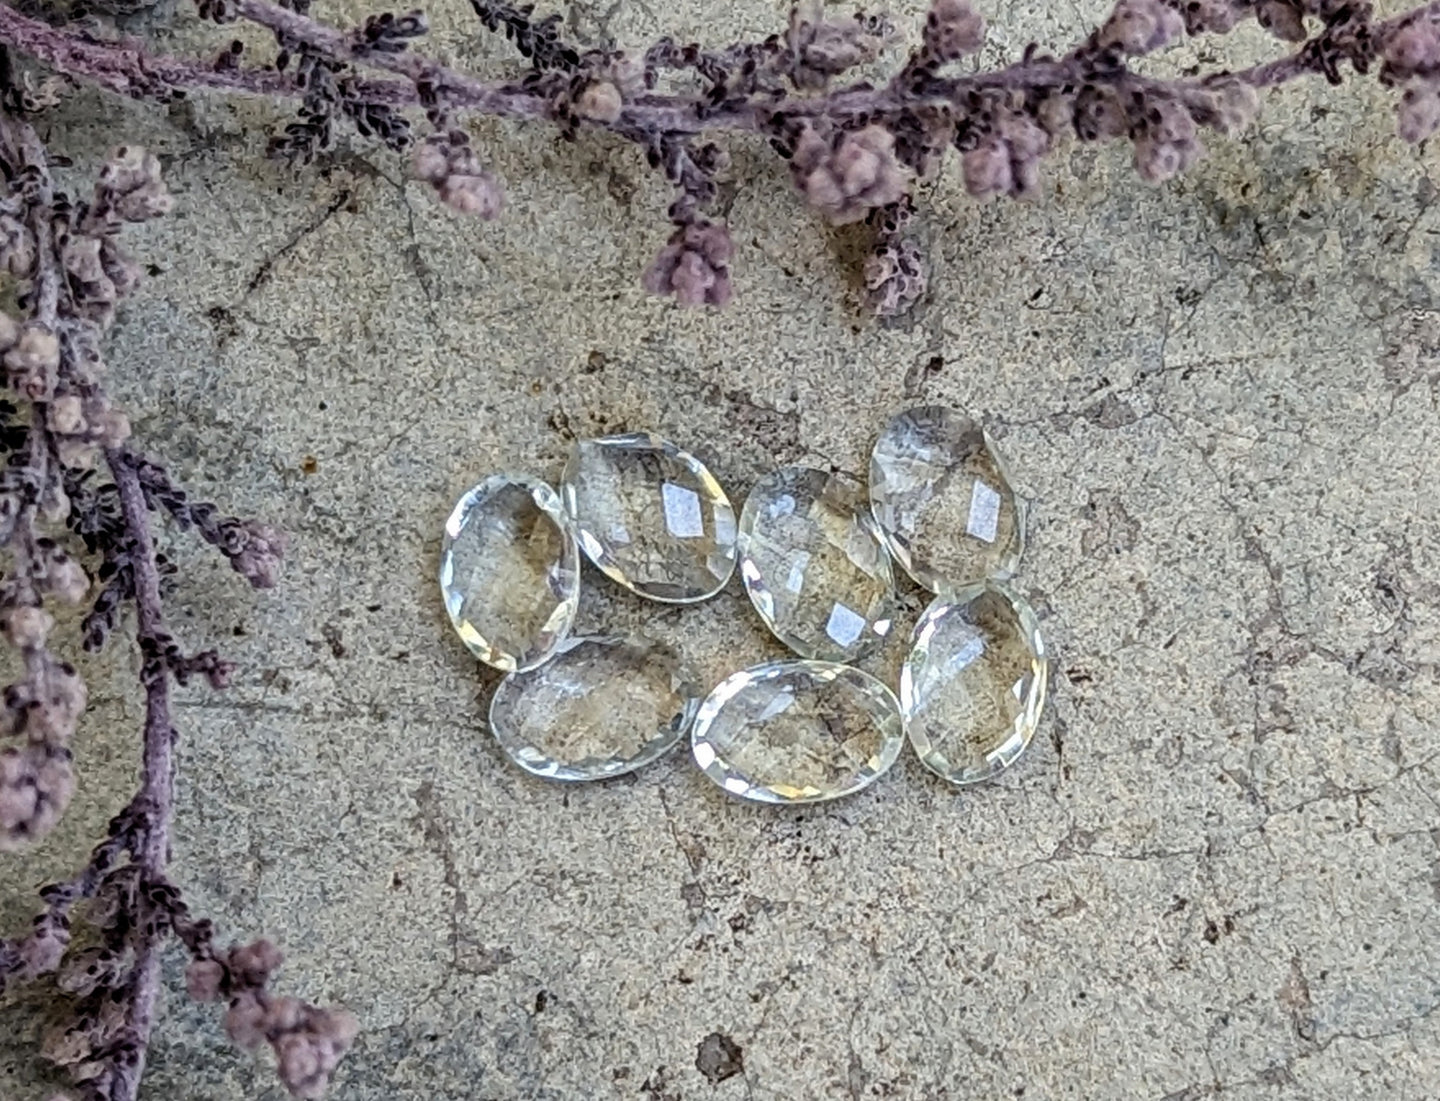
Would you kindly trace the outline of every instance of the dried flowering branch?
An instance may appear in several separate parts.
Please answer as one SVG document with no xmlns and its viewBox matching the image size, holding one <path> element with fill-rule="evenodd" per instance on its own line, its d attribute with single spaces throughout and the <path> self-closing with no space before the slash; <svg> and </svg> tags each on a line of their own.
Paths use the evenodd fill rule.
<svg viewBox="0 0 1440 1101">
<path fill-rule="evenodd" d="M 71 1000 L 44 1043 L 45 1056 L 68 1072 L 82 1098 L 131 1101 L 137 1096 L 160 994 L 160 955 L 170 937 L 189 951 L 189 993 L 200 1000 L 227 1000 L 226 1031 L 241 1046 L 272 1045 L 282 1081 L 296 1097 L 319 1097 L 357 1029 L 353 1017 L 270 994 L 267 984 L 281 957 L 267 941 L 221 950 L 209 921 L 195 919 L 167 876 L 176 766 L 169 686 L 200 676 L 223 688 L 232 670 L 213 650 L 187 655 L 165 628 L 160 587 L 166 563 L 155 547 L 150 513 L 162 512 L 214 545 L 251 584 L 261 588 L 275 583 L 281 539 L 264 525 L 221 517 L 213 505 L 190 502 L 162 468 L 128 446 L 129 423 L 104 394 L 100 341 L 120 298 L 138 283 L 139 268 L 117 246 L 121 226 L 163 215 L 172 206 L 154 157 L 134 147 L 115 151 L 88 202 L 75 202 L 54 189 L 45 148 L 18 113 L 24 102 L 5 55 L 0 55 L 0 266 L 18 285 L 22 320 L 0 311 L 0 354 L 14 401 L 0 405 L 0 447 L 8 457 L 0 481 L 0 542 L 9 552 L 9 568 L 0 584 L 0 623 L 23 663 L 24 677 L 4 690 L 0 725 L 0 852 L 32 845 L 56 825 L 76 787 L 69 744 L 86 703 L 85 687 L 75 668 L 49 649 L 54 622 L 46 601 L 90 605 L 83 622 L 84 647 L 98 650 L 116 630 L 123 608 L 133 607 L 146 705 L 139 791 L 113 821 L 85 867 L 68 880 L 41 889 L 42 910 L 28 935 L 0 942 L 0 993 L 12 982 L 51 974 Z M 76 553 L 80 546 L 96 565 L 93 580 Z"/>
<path fill-rule="evenodd" d="M 663 39 L 643 52 L 577 47 L 559 37 L 559 18 L 496 0 L 470 0 L 483 25 L 509 38 L 531 67 L 517 78 L 487 82 L 442 65 L 411 48 L 427 31 L 422 13 L 376 15 L 350 31 L 328 26 L 309 16 L 310 0 L 197 0 L 201 15 L 220 24 L 242 19 L 272 32 L 276 54 L 250 65 L 238 40 L 207 61 L 153 53 L 144 44 L 46 24 L 0 4 L 0 40 L 64 73 L 131 96 L 159 99 L 203 91 L 301 100 L 300 116 L 271 144 L 274 153 L 304 160 L 332 144 L 340 121 L 396 150 L 415 145 L 414 172 L 454 209 L 493 219 L 503 196 L 460 124 L 465 114 L 548 121 L 567 139 L 593 129 L 636 143 L 676 189 L 670 237 L 642 278 L 646 288 L 689 305 L 722 305 L 730 298 L 733 243 L 713 207 L 727 158 L 708 136 L 738 131 L 764 134 L 789 164 L 797 187 L 832 225 L 868 220 L 876 239 L 864 273 L 867 303 L 882 315 L 904 312 L 922 296 L 927 276 L 918 245 L 903 232 L 914 182 L 936 175 L 949 148 L 958 151 L 966 187 L 974 196 L 1026 196 L 1037 188 L 1040 162 L 1065 135 L 1081 141 L 1128 140 L 1140 175 L 1153 182 L 1168 180 L 1202 156 L 1201 129 L 1234 134 L 1254 117 L 1260 91 L 1314 74 L 1338 85 L 1345 67 L 1401 89 L 1397 130 L 1407 141 L 1420 142 L 1440 128 L 1440 0 L 1380 21 L 1366 0 L 1120 0 L 1104 23 L 1061 57 L 1028 46 L 1020 60 L 994 71 L 956 74 L 952 65 L 980 48 L 986 28 L 967 0 L 932 0 L 917 47 L 885 83 L 842 78 L 877 59 L 894 32 L 886 19 L 863 15 L 832 19 L 810 5 L 795 8 L 785 34 L 713 50 Z M 1187 35 L 1223 34 L 1250 17 L 1294 51 L 1253 68 L 1171 79 L 1144 76 L 1131 63 Z M 428 133 L 417 143 L 408 109 L 423 113 Z"/>
</svg>

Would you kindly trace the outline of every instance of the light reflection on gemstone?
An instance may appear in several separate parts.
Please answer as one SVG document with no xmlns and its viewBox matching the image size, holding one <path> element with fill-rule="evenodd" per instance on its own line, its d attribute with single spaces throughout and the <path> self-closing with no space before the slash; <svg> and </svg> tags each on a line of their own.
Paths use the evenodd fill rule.
<svg viewBox="0 0 1440 1101">
<path fill-rule="evenodd" d="M 891 419 L 874 446 L 870 468 L 870 502 L 890 552 L 916 582 L 937 594 L 991 576 L 1004 579 L 1016 570 L 1023 548 L 1024 507 L 1014 494 L 1002 460 L 983 430 L 971 419 L 940 406 L 913 408 Z"/>
<path fill-rule="evenodd" d="M 900 695 L 909 741 L 926 767 L 954 784 L 967 784 L 989 779 L 1014 762 L 1033 739 L 1045 701 L 1049 663 L 1033 609 L 1006 585 L 992 580 L 969 586 L 933 601 L 916 626 L 913 649 L 902 670 Z"/>
<path fill-rule="evenodd" d="M 729 499 L 705 466 L 695 457 L 654 434 L 640 433 L 576 441 L 559 486 L 564 506 L 576 526 L 581 549 L 604 574 L 638 594 L 666 603 L 688 603 L 714 596 L 727 582 L 735 567 L 735 517 Z"/>
<path fill-rule="evenodd" d="M 490 727 L 501 747 L 517 765 L 540 777 L 569 781 L 602 779 L 638 769 L 672 749 L 686 733 L 700 703 L 697 682 L 671 648 L 639 635 L 578 637 L 565 641 L 550 661 L 535 670 L 508 675 L 497 688 L 490 706 Z"/>
<path fill-rule="evenodd" d="M 481 661 L 504 670 L 532 668 L 546 660 L 569 633 L 578 607 L 579 561 L 575 537 L 554 490 L 544 482 L 522 475 L 494 474 L 461 496 L 447 519 L 442 547 L 439 580 L 445 608 L 461 641 Z"/>
<path fill-rule="evenodd" d="M 806 467 L 785 467 L 766 476 L 751 491 L 741 515 L 738 543 L 745 586 L 758 613 L 779 639 L 802 657 L 834 661 L 853 661 L 874 650 L 889 632 L 895 600 L 891 562 L 857 485 L 841 476 Z"/>
<path fill-rule="evenodd" d="M 727 677 L 702 704 L 691 731 L 692 756 L 706 776 L 732 795 L 756 802 L 787 804 L 820 802 L 855 793 L 870 785 L 894 764 L 904 741 L 903 725 L 895 697 L 881 682 L 856 668 L 836 663 L 813 661 L 785 661 L 756 666 Z"/>
</svg>

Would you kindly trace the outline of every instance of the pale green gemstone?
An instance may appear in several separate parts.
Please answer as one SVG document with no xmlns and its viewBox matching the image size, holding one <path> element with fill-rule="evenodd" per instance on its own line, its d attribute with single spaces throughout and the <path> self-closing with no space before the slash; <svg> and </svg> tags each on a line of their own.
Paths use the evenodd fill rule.
<svg viewBox="0 0 1440 1101">
<path fill-rule="evenodd" d="M 937 594 L 989 577 L 1008 578 L 1017 569 L 1023 548 L 1024 508 L 1013 492 L 1003 461 L 980 426 L 971 419 L 941 406 L 913 408 L 893 418 L 882 432 L 872 452 L 869 487 L 872 510 L 893 557 L 917 583 Z"/>
<path fill-rule="evenodd" d="M 797 465 L 775 471 L 754 485 L 742 511 L 737 542 L 746 589 L 760 616 L 779 639 L 802 657 L 850 663 L 872 651 L 888 634 L 893 620 L 895 595 L 891 562 L 858 486 L 841 476 Z"/>
<path fill-rule="evenodd" d="M 528 669 L 545 662 L 569 633 L 577 611 L 579 592 L 579 556 L 575 537 L 555 491 L 543 481 L 520 475 L 496 474 L 484 480 L 459 499 L 445 525 L 439 580 L 444 603 L 454 628 L 467 648 L 482 661 L 503 670 Z"/>
<path fill-rule="evenodd" d="M 711 597 L 727 584 L 736 564 L 736 521 L 731 503 L 717 481 L 697 458 L 656 435 L 640 433 L 576 441 L 562 476 L 561 495 L 586 556 L 607 576 L 642 596 L 666 603 L 690 603 Z"/>
<path fill-rule="evenodd" d="M 1049 662 L 1033 609 L 1007 586 L 990 579 L 931 602 L 915 629 L 913 649 L 902 670 L 900 697 L 910 743 L 926 767 L 952 783 L 967 784 L 989 779 L 1014 762 L 1033 739 L 1046 697 Z"/>
<path fill-rule="evenodd" d="M 689 728 L 700 702 L 699 686 L 670 647 L 641 636 L 572 637 L 560 645 L 551 660 L 534 670 L 509 674 L 497 687 L 489 709 L 490 727 L 503 750 L 520 767 L 536 775 L 555 780 L 574 781 L 602 779 L 633 771 L 673 749 Z"/>
<path fill-rule="evenodd" d="M 819 803 L 863 790 L 886 772 L 895 762 L 905 738 L 897 700 L 883 683 L 858 669 L 838 663 L 792 660 L 755 666 L 727 677 L 702 704 L 691 731 L 692 754 L 703 773 L 728 793 L 751 801 L 780 804 Z"/>
</svg>

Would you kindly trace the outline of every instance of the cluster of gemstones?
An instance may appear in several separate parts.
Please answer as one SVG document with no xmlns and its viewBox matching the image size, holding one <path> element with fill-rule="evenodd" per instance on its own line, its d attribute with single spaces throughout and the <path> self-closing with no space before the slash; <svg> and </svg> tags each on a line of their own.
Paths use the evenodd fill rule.
<svg viewBox="0 0 1440 1101">
<path fill-rule="evenodd" d="M 927 768 L 953 784 L 989 779 L 1016 759 L 1033 737 L 1046 694 L 1048 660 L 1032 609 L 1009 585 L 1024 546 L 1024 513 L 993 444 L 974 420 L 939 406 L 904 411 L 886 425 L 872 450 L 868 489 L 844 475 L 798 465 L 778 469 L 754 484 L 738 516 L 727 493 L 699 459 L 655 434 L 637 433 L 577 441 L 556 487 L 525 475 L 493 474 L 461 496 L 446 524 L 440 579 L 444 603 L 460 639 L 478 659 L 507 672 L 490 701 L 490 727 L 505 754 L 526 771 L 557 780 L 598 780 L 638 769 L 689 737 L 694 760 L 703 773 L 734 796 L 767 803 L 813 803 L 859 791 L 885 773 L 908 741 Z M 696 603 L 719 594 L 739 567 L 749 599 L 769 630 L 798 657 L 740 669 L 707 692 L 673 648 L 640 634 L 575 636 L 584 555 L 604 576 L 645 598 L 669 604 Z M 914 629 L 896 691 L 857 665 L 889 638 L 897 608 L 896 567 L 935 596 Z"/>
</svg>

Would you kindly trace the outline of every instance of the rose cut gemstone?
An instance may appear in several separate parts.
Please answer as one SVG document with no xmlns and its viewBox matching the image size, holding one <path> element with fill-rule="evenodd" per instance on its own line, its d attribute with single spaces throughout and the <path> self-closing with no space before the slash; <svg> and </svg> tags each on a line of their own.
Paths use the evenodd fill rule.
<svg viewBox="0 0 1440 1101">
<path fill-rule="evenodd" d="M 506 671 L 532 668 L 546 661 L 571 630 L 579 603 L 579 557 L 575 536 L 554 489 L 542 481 L 522 475 L 496 474 L 479 483 L 460 498 L 445 524 L 439 579 L 444 604 L 455 630 L 467 648 L 481 661 Z"/>
<path fill-rule="evenodd" d="M 572 637 L 561 644 L 550 661 L 533 670 L 511 673 L 499 683 L 489 707 L 490 728 L 502 748 L 515 764 L 537 776 L 564 781 L 598 780 L 636 770 L 671 750 L 687 732 L 701 700 L 698 685 L 671 648 L 642 636 Z"/>
<path fill-rule="evenodd" d="M 733 796 L 762 803 L 793 804 L 820 802 L 855 793 L 870 785 L 893 765 L 904 742 L 903 724 L 895 697 L 878 679 L 850 666 L 829 662 L 792 660 L 762 664 L 732 675 L 715 688 L 702 704 L 691 731 L 691 747 L 696 764 L 713 781 Z"/>
<path fill-rule="evenodd" d="M 737 545 L 747 592 L 758 613 L 775 635 L 801 657 L 850 663 L 873 651 L 890 632 L 895 598 L 891 561 L 858 487 L 842 476 L 803 466 L 781 468 L 760 480 L 750 492 L 741 515 Z"/>
<path fill-rule="evenodd" d="M 1006 585 L 990 580 L 957 591 L 953 596 L 938 597 L 929 606 L 915 628 L 913 649 L 902 670 L 900 699 L 910 743 L 926 767 L 954 784 L 968 784 L 989 779 L 1014 762 L 1033 739 L 1045 701 L 1049 662 L 1033 609 Z"/>
<path fill-rule="evenodd" d="M 1017 568 L 1023 548 L 1023 507 L 1014 494 L 1003 463 L 985 432 L 974 420 L 939 406 L 913 408 L 894 417 L 882 432 L 872 452 L 869 489 L 873 513 L 893 557 L 918 584 L 936 594 L 989 577 L 1006 578 Z"/>
<path fill-rule="evenodd" d="M 736 565 L 736 522 L 731 503 L 717 481 L 697 458 L 654 434 L 639 433 L 576 441 L 562 476 L 561 496 L 586 556 L 607 576 L 640 595 L 666 603 L 691 603 L 712 597 L 727 583 Z"/>
</svg>

